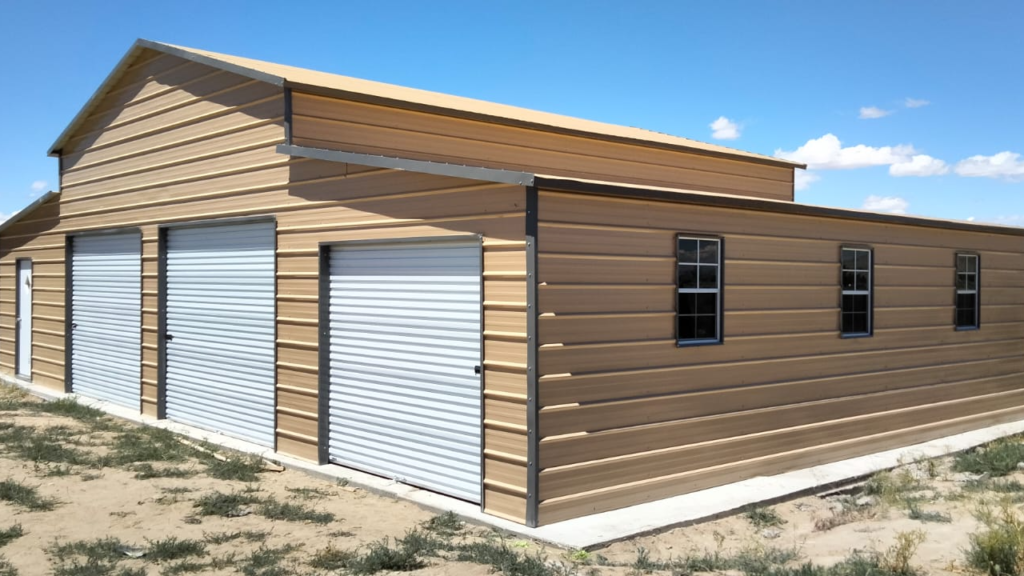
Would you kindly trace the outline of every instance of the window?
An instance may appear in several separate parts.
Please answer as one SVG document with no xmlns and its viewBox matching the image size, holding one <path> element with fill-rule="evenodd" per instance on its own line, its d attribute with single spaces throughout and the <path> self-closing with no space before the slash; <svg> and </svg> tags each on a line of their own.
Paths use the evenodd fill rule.
<svg viewBox="0 0 1024 576">
<path fill-rule="evenodd" d="M 972 254 L 956 254 L 956 281 L 955 324 L 956 328 L 979 328 L 979 300 L 978 296 L 979 282 L 979 256 Z"/>
<path fill-rule="evenodd" d="M 678 236 L 677 241 L 677 256 L 678 262 L 677 339 L 679 344 L 691 344 L 716 343 L 721 341 L 721 283 L 722 241 L 719 239 Z"/>
<path fill-rule="evenodd" d="M 843 336 L 864 336 L 871 335 L 872 286 L 872 253 L 870 249 L 864 248 L 841 248 L 841 282 L 842 292 L 841 331 Z"/>
</svg>

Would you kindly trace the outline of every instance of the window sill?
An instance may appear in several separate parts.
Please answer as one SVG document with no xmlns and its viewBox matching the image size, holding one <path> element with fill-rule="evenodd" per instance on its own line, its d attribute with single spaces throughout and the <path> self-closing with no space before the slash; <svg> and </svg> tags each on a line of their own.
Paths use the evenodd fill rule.
<svg viewBox="0 0 1024 576">
<path fill-rule="evenodd" d="M 722 339 L 705 339 L 701 340 L 677 340 L 676 344 L 677 348 L 686 347 L 702 346 L 713 345 L 718 345 L 723 343 Z"/>
<path fill-rule="evenodd" d="M 845 339 L 868 338 L 873 336 L 873 333 L 840 333 L 840 338 Z"/>
</svg>

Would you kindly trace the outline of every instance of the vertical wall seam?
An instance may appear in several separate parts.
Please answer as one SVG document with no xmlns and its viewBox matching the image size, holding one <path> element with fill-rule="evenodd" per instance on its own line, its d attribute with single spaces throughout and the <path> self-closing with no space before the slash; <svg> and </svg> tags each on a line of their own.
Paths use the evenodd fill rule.
<svg viewBox="0 0 1024 576">
<path fill-rule="evenodd" d="M 74 247 L 73 249 L 74 238 L 70 235 L 65 235 L 65 253 L 64 262 L 65 272 L 64 333 L 64 393 L 71 393 L 73 389 L 73 332 L 74 328 L 73 319 L 73 274 L 74 270 L 73 261 Z"/>
<path fill-rule="evenodd" d="M 157 358 L 158 362 L 157 385 L 157 419 L 166 419 L 166 402 L 167 348 L 166 344 L 167 320 L 167 244 L 168 227 L 158 227 L 158 284 L 157 288 L 158 296 Z"/>
<path fill-rule="evenodd" d="M 526 524 L 530 527 L 538 526 L 539 504 L 539 446 L 538 413 L 539 409 L 538 394 L 538 361 L 539 349 L 538 320 L 539 316 L 538 303 L 538 267 L 539 195 L 536 186 L 526 186 L 525 237 L 526 235 L 527 309 L 527 479 Z"/>
<path fill-rule="evenodd" d="M 286 86 L 283 91 L 284 109 L 283 114 L 285 145 L 292 145 L 293 140 L 292 131 L 293 118 L 292 105 L 292 89 Z"/>
<path fill-rule="evenodd" d="M 317 425 L 318 435 L 318 463 L 324 465 L 329 463 L 329 439 L 330 430 L 329 426 L 330 406 L 330 317 L 329 313 L 330 269 L 330 244 L 319 244 L 318 311 L 318 421 Z"/>
</svg>

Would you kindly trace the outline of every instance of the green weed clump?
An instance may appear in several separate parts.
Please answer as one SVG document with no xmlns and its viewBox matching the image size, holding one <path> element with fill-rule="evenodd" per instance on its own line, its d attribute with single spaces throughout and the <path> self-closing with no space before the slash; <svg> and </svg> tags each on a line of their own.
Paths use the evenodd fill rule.
<svg viewBox="0 0 1024 576">
<path fill-rule="evenodd" d="M 461 532 L 465 526 L 464 522 L 452 511 L 448 511 L 433 517 L 422 524 L 423 529 L 427 531 L 441 536 L 450 537 Z"/>
<path fill-rule="evenodd" d="M 327 512 L 318 512 L 300 504 L 285 502 L 280 502 L 272 498 L 262 501 L 258 509 L 258 513 L 265 518 L 272 520 L 278 520 L 294 522 L 308 522 L 316 524 L 328 524 L 334 521 L 335 517 L 333 513 Z"/>
<path fill-rule="evenodd" d="M 953 520 L 949 514 L 933 511 L 928 511 L 922 510 L 917 502 L 913 501 L 907 501 L 908 514 L 908 518 L 922 522 L 943 523 L 949 523 Z"/>
<path fill-rule="evenodd" d="M 915 477 L 909 469 L 883 471 L 874 475 L 865 483 L 863 491 L 866 495 L 875 496 L 884 503 L 891 505 L 896 505 L 911 499 L 912 493 L 928 488 L 925 484 Z"/>
<path fill-rule="evenodd" d="M 233 517 L 242 516 L 252 511 L 246 508 L 260 503 L 262 499 L 250 493 L 224 493 L 217 491 L 202 496 L 194 502 L 194 507 L 198 509 L 199 516 L 210 516 Z"/>
<path fill-rule="evenodd" d="M 109 417 L 101 410 L 81 404 L 74 398 L 62 398 L 57 400 L 32 404 L 29 408 L 36 411 L 53 415 L 68 417 L 89 424 L 95 424 Z"/>
<path fill-rule="evenodd" d="M 965 553 L 967 564 L 976 570 L 987 573 L 991 576 L 1009 576 L 1021 574 L 1024 570 L 1024 522 L 1009 503 L 1004 503 L 999 511 L 982 510 L 978 515 L 986 527 L 983 531 L 970 535 L 969 545 Z"/>
<path fill-rule="evenodd" d="M 0 531 L 0 549 L 18 538 L 22 537 L 25 533 L 21 525 L 20 524 L 16 524 Z"/>
<path fill-rule="evenodd" d="M 250 483 L 259 481 L 258 473 L 263 470 L 263 460 L 257 456 L 241 454 L 230 454 L 222 460 L 207 454 L 202 454 L 201 459 L 206 467 L 206 474 L 219 480 L 231 480 Z"/>
<path fill-rule="evenodd" d="M 156 478 L 190 478 L 196 474 L 195 469 L 174 466 L 157 468 L 147 462 L 136 464 L 128 467 L 129 471 L 135 472 L 134 479 L 145 480 Z"/>
<path fill-rule="evenodd" d="M 982 474 L 995 477 L 1008 475 L 1017 469 L 1017 465 L 1024 461 L 1024 445 L 1019 437 L 1009 437 L 959 453 L 954 458 L 953 469 L 957 471 L 975 474 Z"/>
<path fill-rule="evenodd" d="M 153 562 L 161 562 L 177 560 L 194 557 L 201 557 L 206 555 L 206 543 L 197 540 L 185 539 L 179 539 L 173 536 L 165 539 L 153 541 L 149 541 L 145 556 L 146 560 Z"/>
<path fill-rule="evenodd" d="M 748 521 L 756 528 L 764 528 L 781 526 L 787 522 L 772 507 L 750 507 L 744 514 Z"/>
<path fill-rule="evenodd" d="M 236 570 L 244 576 L 284 576 L 295 573 L 285 565 L 288 556 L 299 547 L 289 544 L 278 548 L 262 546 L 236 564 Z"/>
<path fill-rule="evenodd" d="M 48 511 L 52 510 L 56 507 L 57 501 L 53 499 L 42 497 L 36 488 L 16 481 L 12 479 L 0 481 L 0 501 L 8 502 L 31 511 Z"/>
<path fill-rule="evenodd" d="M 54 576 L 146 576 L 146 569 L 139 567 L 121 567 L 119 563 L 127 558 L 124 552 L 135 549 L 114 538 L 102 538 L 102 539 L 55 543 L 49 547 L 47 551 L 51 559 Z"/>
</svg>

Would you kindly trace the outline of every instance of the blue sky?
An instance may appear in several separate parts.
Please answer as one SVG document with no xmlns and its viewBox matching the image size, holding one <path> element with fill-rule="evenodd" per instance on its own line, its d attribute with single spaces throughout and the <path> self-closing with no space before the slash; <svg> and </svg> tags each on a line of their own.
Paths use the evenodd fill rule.
<svg viewBox="0 0 1024 576">
<path fill-rule="evenodd" d="M 3 0 L 0 39 L 5 90 L 0 90 L 6 137 L 0 141 L 0 220 L 57 183 L 56 160 L 45 155 L 49 146 L 137 37 L 201 48 L 670 133 L 767 154 L 780 154 L 810 162 L 816 168 L 800 179 L 799 202 L 1019 225 L 1024 225 L 1024 76 L 1020 75 L 1024 45 L 1024 2 L 1005 0 L 971 3 L 947 0 L 828 2 L 806 0 L 686 2 L 535 1 L 397 2 L 225 2 L 185 0 L 172 2 L 68 1 L 35 2 Z"/>
</svg>

